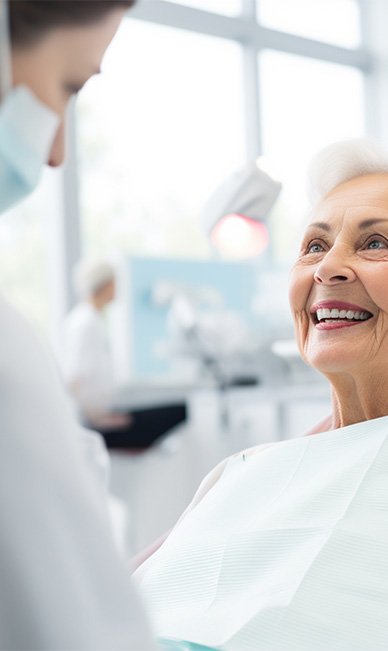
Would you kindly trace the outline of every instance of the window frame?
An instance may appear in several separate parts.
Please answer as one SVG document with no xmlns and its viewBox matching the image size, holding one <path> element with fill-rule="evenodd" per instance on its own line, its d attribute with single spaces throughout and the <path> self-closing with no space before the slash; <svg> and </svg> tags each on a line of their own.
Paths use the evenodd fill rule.
<svg viewBox="0 0 388 651">
<path fill-rule="evenodd" d="M 373 67 L 373 58 L 366 44 L 368 40 L 363 25 L 366 10 L 364 0 L 357 0 L 360 10 L 360 15 L 362 26 L 360 47 L 350 49 L 279 31 L 265 27 L 258 22 L 256 0 L 241 0 L 241 13 L 236 16 L 226 16 L 192 7 L 161 0 L 150 0 L 140 3 L 128 11 L 128 20 L 138 20 L 235 41 L 242 48 L 243 56 L 244 123 L 245 127 L 245 149 L 247 162 L 261 155 L 262 147 L 260 100 L 259 55 L 261 51 L 267 49 L 347 66 L 357 69 L 362 72 L 365 82 L 364 104 L 366 119 L 366 127 L 372 133 L 373 89 L 371 82 Z M 54 321 L 58 322 L 74 303 L 74 296 L 71 289 L 71 269 L 81 254 L 82 249 L 79 198 L 76 131 L 74 127 L 74 108 L 68 136 L 68 160 L 63 177 L 63 192 L 64 196 L 62 217 L 63 223 L 60 227 L 62 238 L 61 244 L 57 243 L 62 249 L 58 257 L 62 262 L 61 276 L 63 284 L 61 294 L 64 298 L 60 310 L 63 314 L 58 314 Z"/>
</svg>

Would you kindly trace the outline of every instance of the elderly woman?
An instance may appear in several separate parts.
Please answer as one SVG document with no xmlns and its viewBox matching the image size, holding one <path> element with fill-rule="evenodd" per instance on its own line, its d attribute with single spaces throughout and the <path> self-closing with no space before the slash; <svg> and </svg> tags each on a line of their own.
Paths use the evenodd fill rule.
<svg viewBox="0 0 388 651">
<path fill-rule="evenodd" d="M 300 351 L 305 361 L 321 371 L 332 384 L 333 412 L 330 430 L 312 436 L 261 446 L 234 456 L 216 468 L 201 486 L 194 500 L 163 545 L 138 569 L 137 576 L 156 629 L 164 649 L 218 649 L 238 651 L 384 651 L 388 649 L 388 421 L 388 270 L 388 160 L 372 145 L 363 141 L 351 141 L 325 149 L 316 160 L 312 172 L 316 193 L 315 202 L 291 276 L 290 299 Z"/>
</svg>

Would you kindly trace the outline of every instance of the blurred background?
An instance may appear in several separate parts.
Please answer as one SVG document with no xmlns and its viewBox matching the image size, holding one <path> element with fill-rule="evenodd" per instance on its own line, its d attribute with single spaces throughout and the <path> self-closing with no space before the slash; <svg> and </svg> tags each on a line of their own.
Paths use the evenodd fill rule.
<svg viewBox="0 0 388 651">
<path fill-rule="evenodd" d="M 118 517 L 126 550 L 138 551 L 174 524 L 204 474 L 227 454 L 262 442 L 303 435 L 331 411 L 326 383 L 302 363 L 295 349 L 287 296 L 288 275 L 308 212 L 305 185 L 308 161 L 320 148 L 336 140 L 367 135 L 388 145 L 388 54 L 386 1 L 378 0 L 140 0 L 123 23 L 104 60 L 103 74 L 89 82 L 71 109 L 68 146 L 69 160 L 64 170 L 48 170 L 35 194 L 0 220 L 1 291 L 26 315 L 58 357 L 61 353 L 63 320 L 77 302 L 71 276 L 78 261 L 86 256 L 108 259 L 117 271 L 116 299 L 104 316 L 112 353 L 117 386 L 115 409 L 132 411 L 179 403 L 186 406 L 187 418 L 148 447 L 111 450 L 112 468 L 111 489 L 125 507 Z M 242 225 L 225 229 L 220 250 L 212 243 L 204 210 L 216 190 L 253 161 L 283 188 L 261 217 L 256 250 L 251 247 Z M 223 212 L 240 213 L 238 206 Z"/>
</svg>

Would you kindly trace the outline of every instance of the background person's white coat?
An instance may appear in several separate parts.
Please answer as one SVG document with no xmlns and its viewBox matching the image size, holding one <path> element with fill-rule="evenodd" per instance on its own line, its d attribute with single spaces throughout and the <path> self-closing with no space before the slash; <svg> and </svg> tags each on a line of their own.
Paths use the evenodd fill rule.
<svg viewBox="0 0 388 651">
<path fill-rule="evenodd" d="M 80 406 L 103 409 L 108 409 L 115 389 L 113 362 L 106 331 L 103 314 L 90 303 L 86 301 L 77 305 L 67 316 L 64 323 L 61 349 L 59 353 L 63 376 L 67 385 L 71 387 L 72 383 L 77 383 L 77 396 L 80 402 Z"/>
</svg>

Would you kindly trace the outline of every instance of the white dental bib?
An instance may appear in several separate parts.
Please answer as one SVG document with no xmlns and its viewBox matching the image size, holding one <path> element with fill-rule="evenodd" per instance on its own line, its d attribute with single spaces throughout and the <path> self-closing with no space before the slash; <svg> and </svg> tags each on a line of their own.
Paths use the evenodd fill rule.
<svg viewBox="0 0 388 651">
<path fill-rule="evenodd" d="M 183 640 L 233 651 L 386 651 L 388 647 L 388 418 L 384 417 L 334 431 L 272 445 L 251 455 L 242 455 L 230 459 L 221 477 L 205 497 L 183 519 L 164 544 L 140 569 L 141 587 L 158 636 Z"/>
</svg>

